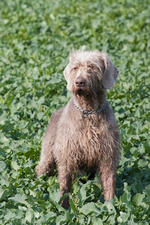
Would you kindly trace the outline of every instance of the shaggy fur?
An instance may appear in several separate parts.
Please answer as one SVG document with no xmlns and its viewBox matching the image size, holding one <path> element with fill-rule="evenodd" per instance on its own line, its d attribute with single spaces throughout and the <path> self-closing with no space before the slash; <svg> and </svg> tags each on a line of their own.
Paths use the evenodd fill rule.
<svg viewBox="0 0 150 225">
<path fill-rule="evenodd" d="M 116 174 L 117 166 L 120 155 L 120 142 L 119 133 L 112 109 L 106 99 L 106 89 L 112 88 L 115 84 L 118 76 L 119 71 L 112 63 L 106 54 L 97 51 L 75 51 L 70 55 L 68 64 L 64 71 L 64 75 L 67 81 L 67 89 L 72 92 L 72 97 L 65 107 L 61 108 L 52 115 L 50 122 L 42 143 L 42 148 L 40 162 L 36 168 L 36 172 L 38 176 L 45 173 L 50 176 L 57 164 L 59 181 L 62 196 L 66 193 L 70 192 L 73 173 L 84 170 L 92 174 L 97 172 L 101 178 L 105 201 L 108 201 L 114 197 L 115 190 Z M 86 110 L 93 111 L 101 108 L 105 103 L 106 106 L 102 111 L 90 114 L 85 119 L 82 115 L 81 109 Z M 70 204 L 67 197 L 62 203 L 63 208 L 68 208 Z M 76 104 L 80 109 L 74 105 L 74 100 Z"/>
</svg>

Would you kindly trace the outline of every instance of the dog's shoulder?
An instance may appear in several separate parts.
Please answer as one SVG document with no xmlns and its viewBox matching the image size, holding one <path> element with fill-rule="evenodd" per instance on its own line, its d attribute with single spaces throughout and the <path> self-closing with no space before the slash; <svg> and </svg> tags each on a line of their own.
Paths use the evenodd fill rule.
<svg viewBox="0 0 150 225">
<path fill-rule="evenodd" d="M 61 118 L 62 114 L 65 109 L 65 106 L 60 108 L 51 116 L 51 118 L 50 122 L 54 122 L 55 124 L 58 123 L 59 119 Z"/>
<path fill-rule="evenodd" d="M 106 122 L 106 123 L 111 124 L 112 124 L 116 125 L 116 121 L 115 117 L 114 112 L 109 103 L 107 101 L 107 105 L 105 113 L 103 113 L 103 117 L 105 118 Z"/>
<path fill-rule="evenodd" d="M 81 118 L 81 112 L 76 108 L 75 107 L 73 103 L 73 99 L 71 98 L 67 104 L 63 109 L 61 116 L 60 122 L 67 124 L 71 123 L 71 121 L 74 122 L 74 117 L 76 121 L 78 118 L 78 117 Z"/>
<path fill-rule="evenodd" d="M 71 111 L 70 109 L 72 108 L 72 101 L 70 98 L 70 101 L 65 106 L 58 109 L 51 117 L 50 121 L 49 126 L 53 126 L 58 127 L 58 128 L 64 124 L 70 123 L 69 122 L 72 115 L 71 114 L 72 109 Z"/>
<path fill-rule="evenodd" d="M 44 139 L 50 136 L 51 135 L 52 137 L 56 135 L 56 133 L 60 119 L 65 107 L 61 107 L 63 108 L 58 109 L 51 117 L 47 130 L 45 134 Z"/>
</svg>

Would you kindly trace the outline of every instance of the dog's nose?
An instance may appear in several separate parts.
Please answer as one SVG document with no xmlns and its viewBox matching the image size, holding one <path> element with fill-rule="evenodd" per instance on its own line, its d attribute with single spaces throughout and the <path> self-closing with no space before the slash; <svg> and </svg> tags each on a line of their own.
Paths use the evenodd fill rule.
<svg viewBox="0 0 150 225">
<path fill-rule="evenodd" d="M 77 77 L 75 81 L 76 86 L 79 87 L 84 87 L 85 85 L 86 80 L 82 77 Z"/>
</svg>

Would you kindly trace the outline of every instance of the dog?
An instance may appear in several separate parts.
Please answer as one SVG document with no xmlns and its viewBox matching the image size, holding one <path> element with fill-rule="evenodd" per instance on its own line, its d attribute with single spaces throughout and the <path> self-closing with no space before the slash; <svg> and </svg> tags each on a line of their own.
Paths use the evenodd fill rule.
<svg viewBox="0 0 150 225">
<path fill-rule="evenodd" d="M 42 148 L 40 161 L 36 168 L 37 176 L 47 173 L 47 177 L 51 175 L 56 165 L 58 169 L 59 184 L 61 192 L 61 197 L 65 194 L 70 192 L 73 174 L 83 170 L 93 175 L 97 172 L 102 183 L 104 198 L 106 202 L 114 198 L 115 190 L 117 165 L 120 158 L 120 139 L 118 127 L 114 115 L 113 111 L 106 99 L 106 89 L 112 88 L 115 84 L 117 80 L 119 72 L 117 68 L 115 67 L 106 53 L 99 52 L 98 50 L 90 51 L 86 51 L 74 50 L 69 57 L 69 63 L 64 70 L 64 75 L 67 82 L 67 89 L 72 92 L 72 97 L 66 106 L 61 108 L 55 112 L 52 116 L 42 143 Z M 69 206 L 69 196 L 62 201 L 62 206 L 67 209 Z"/>
</svg>

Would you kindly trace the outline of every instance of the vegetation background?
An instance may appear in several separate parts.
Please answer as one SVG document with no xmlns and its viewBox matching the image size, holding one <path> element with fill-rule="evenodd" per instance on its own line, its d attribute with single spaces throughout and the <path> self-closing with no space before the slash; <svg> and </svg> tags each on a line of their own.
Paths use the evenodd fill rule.
<svg viewBox="0 0 150 225">
<path fill-rule="evenodd" d="M 65 224 L 87 224 L 92 225 L 111 224 L 146 225 L 150 224 L 150 94 L 150 0 L 79 0 L 2 0 L 0 4 L 0 224 L 26 225 Z M 108 53 L 120 72 L 116 86 L 108 92 L 108 99 L 115 113 L 121 135 L 122 149 L 122 155 L 118 171 L 117 190 L 115 198 L 109 203 L 103 202 L 102 189 L 97 177 L 92 181 L 88 181 L 87 176 L 82 177 L 88 182 L 82 185 L 78 176 L 74 181 L 70 198 L 70 210 L 64 210 L 60 205 L 60 193 L 56 170 L 54 176 L 48 178 L 44 176 L 36 179 L 35 168 L 39 159 L 42 139 L 51 116 L 57 109 L 66 104 L 70 96 L 66 89 L 66 82 L 63 76 L 63 69 L 67 64 L 70 51 L 78 49 L 97 49 Z"/>
</svg>

